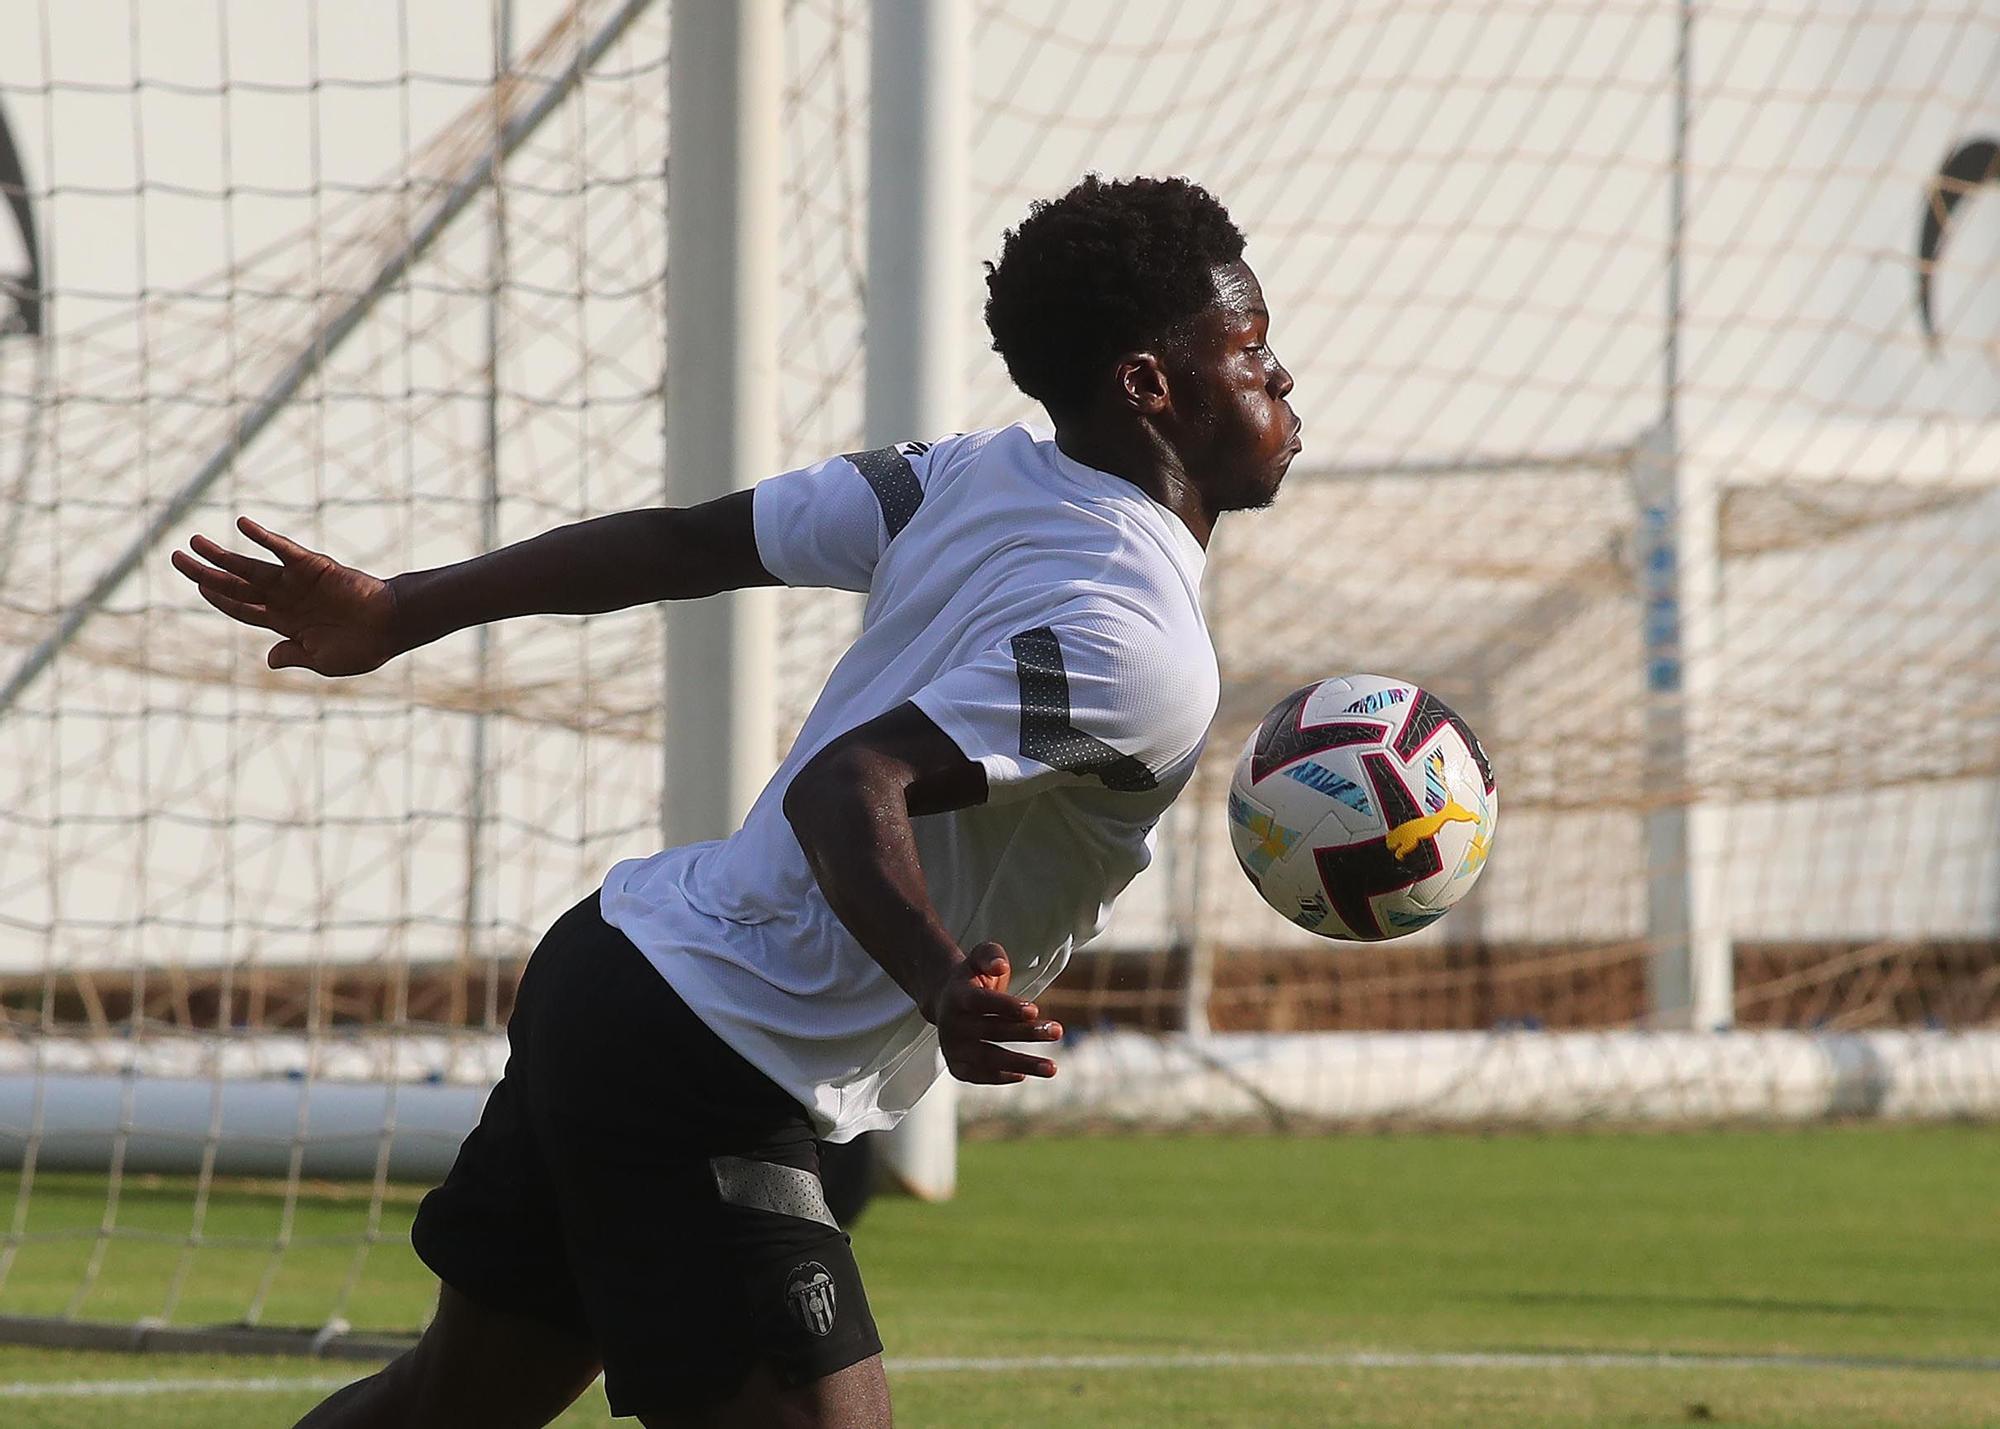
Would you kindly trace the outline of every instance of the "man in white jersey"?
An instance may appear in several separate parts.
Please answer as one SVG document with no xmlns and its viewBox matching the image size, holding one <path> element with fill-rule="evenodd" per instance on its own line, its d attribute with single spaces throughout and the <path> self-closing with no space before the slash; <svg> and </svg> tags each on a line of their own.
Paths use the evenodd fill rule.
<svg viewBox="0 0 2000 1429">
<path fill-rule="evenodd" d="M 1223 206 L 1186 179 L 1092 179 L 1029 212 L 989 271 L 988 327 L 1013 379 L 1054 419 L 833 457 L 699 507 L 631 512 L 563 528 L 457 566 L 376 580 L 242 519 L 239 528 L 278 560 L 251 560 L 199 537 L 173 560 L 217 609 L 282 636 L 268 663 L 348 676 L 466 626 L 532 612 L 589 613 L 776 582 L 867 592 L 863 631 L 832 673 L 793 750 L 734 836 L 626 861 L 553 927 L 528 963 L 509 1025 L 509 1063 L 446 1181 L 420 1207 L 412 1240 L 442 1282 L 438 1313 L 414 1351 L 307 1415 L 304 1425 L 543 1425 L 603 1371 L 613 1411 L 648 1424 L 885 1425 L 890 1417 L 880 1346 L 848 1243 L 824 1205 L 815 1144 L 893 1125 L 941 1071 L 984 1084 L 1055 1074 L 1053 1062 L 1013 1046 L 1061 1037 L 1030 1000 L 1100 926 L 1112 900 L 1147 863 L 1153 826 L 1189 778 L 1215 708 L 1218 678 L 1197 589 L 1214 520 L 1224 511 L 1268 505 L 1299 446 L 1289 375 L 1268 349 L 1269 314 Z"/>
</svg>

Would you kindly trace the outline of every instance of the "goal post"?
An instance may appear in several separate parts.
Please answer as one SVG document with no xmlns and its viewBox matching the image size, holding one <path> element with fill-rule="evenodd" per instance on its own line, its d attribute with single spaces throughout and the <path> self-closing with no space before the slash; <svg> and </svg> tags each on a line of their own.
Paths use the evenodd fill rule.
<svg viewBox="0 0 2000 1429">
<path fill-rule="evenodd" d="M 777 469 L 780 167 L 783 18 L 778 0 L 677 0 L 671 9 L 670 120 L 679 139 L 669 164 L 667 191 L 666 372 L 667 500 L 688 506 L 748 487 Z M 739 826 L 777 764 L 774 710 L 776 609 L 769 591 L 747 590 L 669 606 L 665 617 L 665 772 L 662 784 L 662 837 L 667 846 L 726 837 Z"/>
<path fill-rule="evenodd" d="M 1713 869 L 1717 851 L 1715 810 L 1700 796 L 1692 765 L 1694 739 L 1711 723 L 1719 605 L 1718 520 L 1712 485 L 1681 463 L 1680 385 L 1685 296 L 1689 111 L 1692 78 L 1693 0 L 1677 0 L 1667 206 L 1660 417 L 1634 444 L 1631 471 L 1638 516 L 1636 548 L 1645 686 L 1643 732 L 1648 800 L 1645 816 L 1647 936 L 1652 949 L 1649 971 L 1652 1025 L 1724 1031 L 1733 1023 L 1733 965 L 1727 912 Z"/>
<path fill-rule="evenodd" d="M 1635 545 L 1645 682 L 1644 753 L 1646 768 L 1645 852 L 1646 932 L 1653 951 L 1649 968 L 1650 1022 L 1657 1027 L 1725 1031 L 1733 1022 L 1733 960 L 1724 891 L 1715 875 L 1719 853 L 1717 811 L 1700 796 L 1693 743 L 1712 722 L 1720 602 L 1718 544 L 1719 509 L 1711 479 L 1683 468 L 1669 417 L 1642 435 L 1632 451 L 1631 476 L 1638 516 Z"/>
<path fill-rule="evenodd" d="M 967 21 L 965 0 L 873 0 L 871 13 L 867 278 L 865 337 L 864 442 L 871 448 L 911 439 L 931 441 L 965 427 L 959 364 L 965 341 L 957 299 L 965 241 Z M 926 1200 L 949 1199 L 956 1184 L 957 1095 L 955 1081 L 942 1076 L 884 1140 L 883 1161 L 893 1185 Z"/>
</svg>

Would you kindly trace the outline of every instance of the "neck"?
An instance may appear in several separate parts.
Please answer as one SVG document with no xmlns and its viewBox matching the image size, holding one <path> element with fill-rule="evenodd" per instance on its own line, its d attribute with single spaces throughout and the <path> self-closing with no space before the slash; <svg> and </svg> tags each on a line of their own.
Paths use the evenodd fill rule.
<svg viewBox="0 0 2000 1429">
<path fill-rule="evenodd" d="M 1178 453 L 1150 428 L 1136 427 L 1113 432 L 1082 425 L 1057 425 L 1056 440 L 1059 449 L 1074 461 L 1128 481 L 1178 517 L 1205 550 L 1212 534 L 1216 514 L 1208 510 Z"/>
</svg>

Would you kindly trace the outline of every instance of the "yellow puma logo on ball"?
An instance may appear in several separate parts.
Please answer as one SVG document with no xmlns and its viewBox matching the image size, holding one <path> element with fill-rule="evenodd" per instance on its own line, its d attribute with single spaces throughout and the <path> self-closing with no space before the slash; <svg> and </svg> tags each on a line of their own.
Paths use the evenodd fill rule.
<svg viewBox="0 0 2000 1429">
<path fill-rule="evenodd" d="M 1450 800 L 1438 811 L 1400 824 L 1388 831 L 1385 837 L 1387 848 L 1396 859 L 1401 860 L 1414 850 L 1419 843 L 1435 836 L 1449 822 L 1479 822 L 1478 815 L 1466 809 L 1455 800 Z"/>
<path fill-rule="evenodd" d="M 1469 876 L 1481 869 L 1488 855 L 1490 847 L 1490 839 L 1485 833 L 1476 834 L 1461 863 L 1457 876 Z"/>
</svg>

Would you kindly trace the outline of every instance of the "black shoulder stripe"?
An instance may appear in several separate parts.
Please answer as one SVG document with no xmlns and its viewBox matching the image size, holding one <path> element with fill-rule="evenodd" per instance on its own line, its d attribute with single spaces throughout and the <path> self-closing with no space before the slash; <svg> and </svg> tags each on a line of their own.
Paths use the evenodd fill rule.
<svg viewBox="0 0 2000 1429">
<path fill-rule="evenodd" d="M 852 464 L 872 488 L 881 509 L 888 537 L 892 539 L 905 527 L 920 505 L 923 495 L 922 487 L 906 455 L 897 446 L 845 454 L 844 458 Z"/>
<path fill-rule="evenodd" d="M 1157 787 L 1155 775 L 1136 757 L 1123 753 L 1072 725 L 1069 683 L 1057 637 L 1051 628 L 1039 627 L 1014 636 L 1011 642 L 1020 684 L 1022 754 L 1050 767 L 1098 779 L 1109 790 L 1138 793 Z"/>
</svg>

